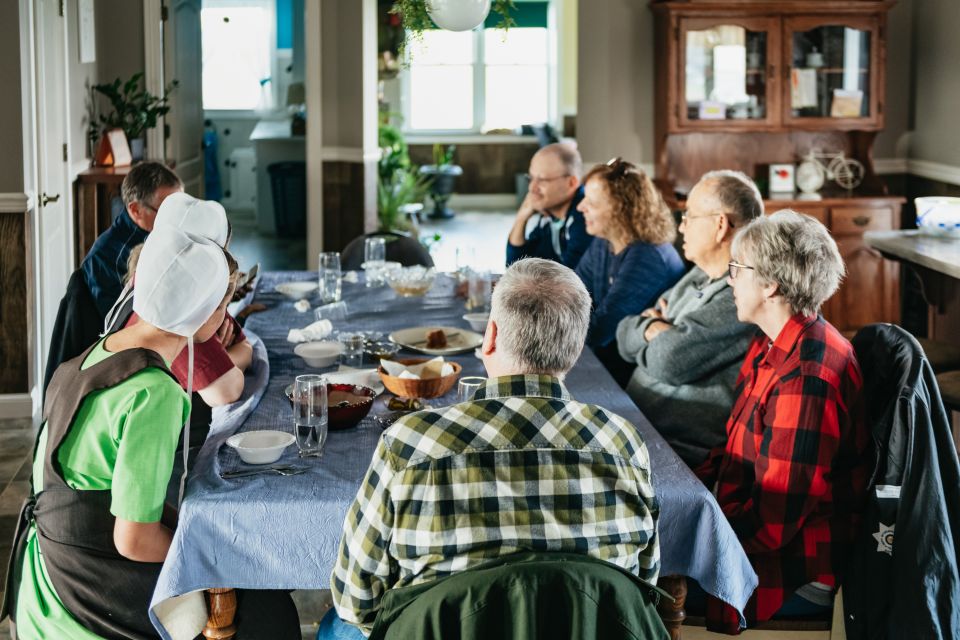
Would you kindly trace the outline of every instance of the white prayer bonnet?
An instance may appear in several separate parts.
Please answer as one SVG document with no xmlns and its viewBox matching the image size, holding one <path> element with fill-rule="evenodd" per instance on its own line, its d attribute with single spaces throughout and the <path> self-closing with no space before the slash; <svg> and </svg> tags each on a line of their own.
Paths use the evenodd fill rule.
<svg viewBox="0 0 960 640">
<path fill-rule="evenodd" d="M 224 299 L 229 283 L 229 269 L 223 249 L 207 238 L 190 234 L 169 226 L 156 226 L 146 240 L 137 265 L 133 309 L 141 319 L 163 330 L 185 337 L 192 337 L 210 317 Z"/>
<path fill-rule="evenodd" d="M 159 207 L 154 224 L 154 229 L 164 226 L 174 227 L 190 234 L 203 237 L 212 241 L 221 247 L 225 247 L 228 239 L 229 231 L 227 216 L 224 208 L 219 202 L 213 201 L 201 200 L 182 192 L 177 192 L 167 196 Z"/>
</svg>

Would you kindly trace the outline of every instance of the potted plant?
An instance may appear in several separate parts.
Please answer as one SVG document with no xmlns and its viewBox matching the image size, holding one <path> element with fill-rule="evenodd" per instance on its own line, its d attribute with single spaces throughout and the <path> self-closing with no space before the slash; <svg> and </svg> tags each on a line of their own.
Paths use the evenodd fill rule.
<svg viewBox="0 0 960 640">
<path fill-rule="evenodd" d="M 421 175 L 429 176 L 431 180 L 429 193 L 434 203 L 434 210 L 429 214 L 430 218 L 448 219 L 454 217 L 454 212 L 446 205 L 452 195 L 456 178 L 463 173 L 462 167 L 453 163 L 456 148 L 452 144 L 445 148 L 440 144 L 434 144 L 433 149 L 433 164 L 420 166 Z"/>
<path fill-rule="evenodd" d="M 130 144 L 131 156 L 134 161 L 142 160 L 144 156 L 144 132 L 157 126 L 158 119 L 170 111 L 169 97 L 179 83 L 175 80 L 165 88 L 162 97 L 155 96 L 147 91 L 143 85 L 144 73 L 138 72 L 125 82 L 118 78 L 109 83 L 94 85 L 93 91 L 105 96 L 113 110 L 107 114 L 101 113 L 97 119 L 98 128 L 91 119 L 90 136 L 94 141 L 110 129 L 119 128 L 123 130 Z"/>
<path fill-rule="evenodd" d="M 430 29 L 435 25 L 452 30 L 469 30 L 483 23 L 490 9 L 501 16 L 496 28 L 506 29 L 516 25 L 510 12 L 516 8 L 513 0 L 439 0 L 395 0 L 389 12 L 400 16 L 403 29 L 407 37 L 422 38 L 423 31 Z M 408 40 L 404 39 L 400 42 L 400 54 L 405 48 Z M 473 19 L 467 16 L 475 14 Z"/>
<path fill-rule="evenodd" d="M 430 184 L 430 178 L 420 174 L 414 169 L 409 156 L 408 146 L 399 128 L 389 123 L 391 114 L 387 113 L 381 117 L 378 135 L 378 142 L 381 152 L 378 168 L 378 215 L 381 231 L 392 231 L 404 233 L 417 233 L 416 225 L 412 224 L 406 214 L 413 208 L 419 211 Z"/>
</svg>

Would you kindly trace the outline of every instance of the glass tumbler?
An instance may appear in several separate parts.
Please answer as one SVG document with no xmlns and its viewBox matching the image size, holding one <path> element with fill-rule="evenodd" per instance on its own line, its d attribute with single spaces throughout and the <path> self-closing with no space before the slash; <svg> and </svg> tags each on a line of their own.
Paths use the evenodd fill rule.
<svg viewBox="0 0 960 640">
<path fill-rule="evenodd" d="M 327 386 L 326 378 L 319 375 L 312 374 L 297 376 L 294 383 L 293 396 L 294 429 L 300 457 L 320 457 L 327 438 L 328 430 L 328 409 Z"/>
<path fill-rule="evenodd" d="M 457 395 L 458 403 L 467 402 L 472 400 L 477 390 L 485 384 L 488 378 L 476 376 L 468 376 L 460 379 L 458 383 L 458 393 Z"/>
<path fill-rule="evenodd" d="M 366 274 L 366 287 L 378 287 L 384 285 L 384 277 L 383 268 L 386 258 L 386 241 L 384 237 L 369 237 L 365 239 L 364 248 L 364 266 Z"/>
<path fill-rule="evenodd" d="M 330 303 L 339 301 L 341 297 L 341 277 L 340 254 L 337 252 L 325 252 L 319 254 L 319 294 L 323 303 Z"/>
<path fill-rule="evenodd" d="M 362 365 L 365 342 L 365 337 L 362 333 L 343 332 L 338 335 L 338 339 L 344 347 L 341 356 L 341 361 L 344 365 L 349 367 L 358 368 Z"/>
</svg>

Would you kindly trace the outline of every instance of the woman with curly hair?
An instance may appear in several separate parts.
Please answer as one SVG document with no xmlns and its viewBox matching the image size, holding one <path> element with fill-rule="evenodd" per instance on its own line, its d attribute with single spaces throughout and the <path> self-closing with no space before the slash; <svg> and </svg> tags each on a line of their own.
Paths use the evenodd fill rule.
<svg viewBox="0 0 960 640">
<path fill-rule="evenodd" d="M 609 347 L 614 341 L 618 323 L 626 316 L 636 314 L 651 306 L 660 294 L 672 286 L 683 275 L 684 265 L 672 243 L 676 235 L 676 226 L 670 211 L 650 178 L 633 164 L 618 158 L 592 168 L 584 180 L 584 197 L 578 208 L 584 215 L 587 234 L 596 237 L 575 271 L 587 287 L 593 302 L 587 344 L 597 351 Z"/>
</svg>

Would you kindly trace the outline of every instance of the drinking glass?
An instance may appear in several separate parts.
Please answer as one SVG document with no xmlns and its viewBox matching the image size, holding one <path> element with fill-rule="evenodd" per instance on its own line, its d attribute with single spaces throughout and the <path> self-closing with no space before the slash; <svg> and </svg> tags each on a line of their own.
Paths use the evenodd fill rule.
<svg viewBox="0 0 960 640">
<path fill-rule="evenodd" d="M 321 300 L 325 303 L 330 303 L 339 301 L 341 297 L 341 275 L 340 256 L 338 252 L 325 252 L 319 254 L 319 293 Z"/>
<path fill-rule="evenodd" d="M 490 308 L 492 292 L 492 283 L 490 271 L 481 271 L 471 269 L 468 274 L 468 295 L 466 308 L 476 312 L 489 312 Z"/>
<path fill-rule="evenodd" d="M 328 430 L 328 406 L 326 378 L 320 375 L 310 374 L 297 376 L 294 383 L 293 396 L 294 429 L 300 457 L 320 457 L 327 438 Z"/>
<path fill-rule="evenodd" d="M 366 287 L 378 287 L 384 285 L 384 278 L 383 267 L 386 257 L 386 241 L 384 237 L 370 237 L 365 239 L 364 248 L 364 266 L 366 273 Z"/>
<path fill-rule="evenodd" d="M 365 336 L 361 333 L 343 332 L 338 335 L 338 339 L 344 347 L 341 356 L 341 362 L 346 366 L 355 368 L 359 368 L 362 364 L 365 341 Z"/>
<path fill-rule="evenodd" d="M 458 385 L 458 402 L 462 403 L 472 400 L 476 391 L 485 384 L 487 378 L 476 376 L 468 376 L 460 379 Z"/>
</svg>

